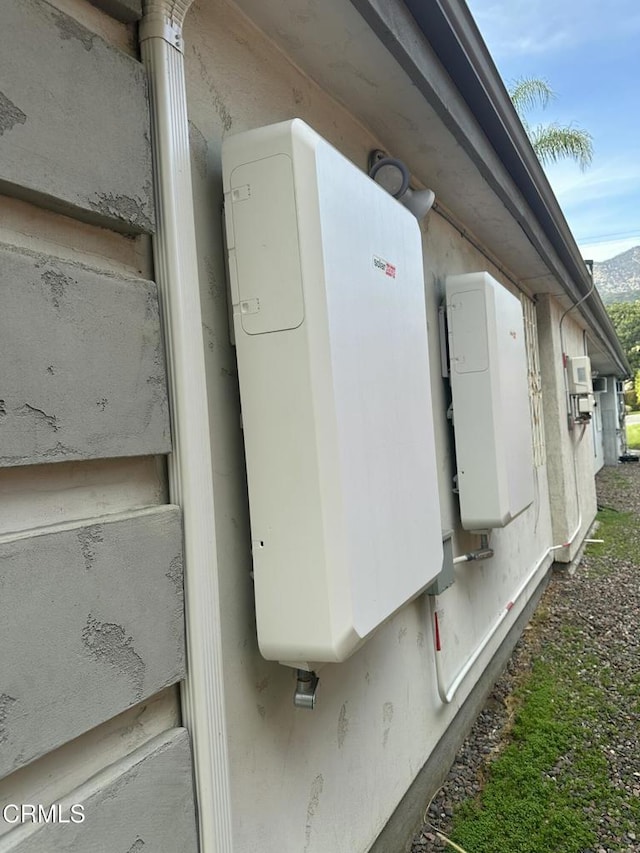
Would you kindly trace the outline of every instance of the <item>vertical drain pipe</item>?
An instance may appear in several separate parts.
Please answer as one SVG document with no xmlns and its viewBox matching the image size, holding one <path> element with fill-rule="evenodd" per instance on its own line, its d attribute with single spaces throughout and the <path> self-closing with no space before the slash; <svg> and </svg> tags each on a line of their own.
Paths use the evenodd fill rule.
<svg viewBox="0 0 640 853">
<path fill-rule="evenodd" d="M 187 678 L 181 686 L 183 719 L 192 736 L 201 853 L 233 853 L 229 769 L 224 703 L 217 554 L 214 525 L 215 515 L 205 370 L 189 148 L 182 31 L 184 20 L 192 0 L 144 0 L 140 32 L 141 54 L 149 79 L 155 197 L 158 227 L 153 243 L 156 280 L 159 286 L 167 353 L 173 441 L 173 451 L 168 460 L 170 500 L 182 508 L 184 529 Z"/>
</svg>

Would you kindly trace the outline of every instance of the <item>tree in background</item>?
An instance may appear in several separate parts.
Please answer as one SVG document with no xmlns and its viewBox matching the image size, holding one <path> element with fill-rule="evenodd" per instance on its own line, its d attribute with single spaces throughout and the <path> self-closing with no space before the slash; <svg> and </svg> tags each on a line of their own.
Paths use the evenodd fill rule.
<svg viewBox="0 0 640 853">
<path fill-rule="evenodd" d="M 531 126 L 526 119 L 526 114 L 537 107 L 545 108 L 556 95 L 544 79 L 523 77 L 518 79 L 508 90 L 509 95 L 529 138 L 535 152 L 542 164 L 546 165 L 567 158 L 575 160 L 583 171 L 591 164 L 593 156 L 593 140 L 588 132 L 572 125 L 564 126 L 556 122 Z"/>
<path fill-rule="evenodd" d="M 633 302 L 625 302 L 613 303 L 606 306 L 607 311 L 611 319 L 631 367 L 633 375 L 640 371 L 640 299 Z"/>
<path fill-rule="evenodd" d="M 624 302 L 612 303 L 605 306 L 615 328 L 632 370 L 632 374 L 635 378 L 634 385 L 626 386 L 628 390 L 625 391 L 625 402 L 633 408 L 636 408 L 640 399 L 640 299 L 633 302 Z"/>
</svg>

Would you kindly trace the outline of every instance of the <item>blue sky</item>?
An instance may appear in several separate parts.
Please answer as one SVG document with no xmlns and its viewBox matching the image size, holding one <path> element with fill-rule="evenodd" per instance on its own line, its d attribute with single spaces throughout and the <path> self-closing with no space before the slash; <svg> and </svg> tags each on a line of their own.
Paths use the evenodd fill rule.
<svg viewBox="0 0 640 853">
<path fill-rule="evenodd" d="M 551 85 L 558 97 L 543 111 L 529 115 L 530 124 L 551 121 L 576 125 L 590 131 L 594 142 L 594 161 L 584 173 L 570 160 L 546 168 L 548 177 L 584 257 L 601 261 L 640 243 L 640 2 L 634 0 L 466 0 L 505 83 L 509 83 L 522 76 L 542 77 Z"/>
</svg>

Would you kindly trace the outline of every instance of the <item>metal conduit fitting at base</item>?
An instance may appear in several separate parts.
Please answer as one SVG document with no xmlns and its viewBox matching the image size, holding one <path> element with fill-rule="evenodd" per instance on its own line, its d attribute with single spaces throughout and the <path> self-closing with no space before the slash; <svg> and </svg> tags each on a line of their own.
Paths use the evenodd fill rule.
<svg viewBox="0 0 640 853">
<path fill-rule="evenodd" d="M 478 561 L 492 558 L 494 555 L 494 551 L 489 545 L 489 533 L 480 533 L 480 547 L 474 550 L 461 555 L 453 559 L 453 564 L 457 564 L 465 562 Z"/>
<path fill-rule="evenodd" d="M 296 687 L 294 692 L 293 703 L 295 707 L 307 710 L 314 710 L 316 702 L 316 693 L 319 681 L 317 674 L 313 671 L 298 669 L 296 671 Z"/>
</svg>

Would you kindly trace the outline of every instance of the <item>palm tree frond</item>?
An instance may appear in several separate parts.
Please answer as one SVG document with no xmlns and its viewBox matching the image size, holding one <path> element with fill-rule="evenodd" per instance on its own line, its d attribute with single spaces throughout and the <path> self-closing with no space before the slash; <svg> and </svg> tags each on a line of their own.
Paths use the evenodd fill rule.
<svg viewBox="0 0 640 853">
<path fill-rule="evenodd" d="M 583 129 L 571 126 L 562 126 L 556 123 L 548 125 L 540 125 L 530 131 L 530 138 L 534 151 L 543 164 L 554 163 L 561 159 L 570 158 L 575 160 L 583 171 L 591 164 L 593 157 L 593 143 L 592 136 Z"/>
<path fill-rule="evenodd" d="M 539 78 L 535 78 L 521 77 L 514 81 L 508 89 L 508 93 L 517 112 L 520 117 L 527 111 L 539 107 L 545 108 L 551 100 L 556 97 L 555 93 L 546 80 Z"/>
<path fill-rule="evenodd" d="M 532 128 L 526 120 L 526 113 L 538 107 L 545 108 L 556 94 L 544 78 L 520 77 L 509 86 L 508 93 L 525 131 L 540 162 L 545 165 L 556 162 L 561 159 L 570 158 L 577 162 L 583 172 L 591 164 L 593 157 L 593 138 L 587 131 L 571 125 L 563 126 L 558 123 L 553 123 Z"/>
</svg>

